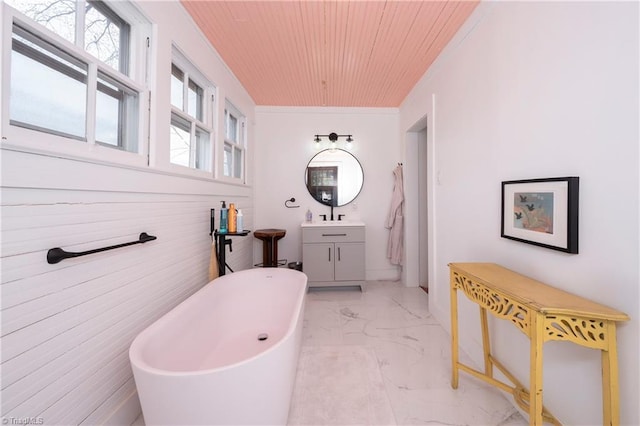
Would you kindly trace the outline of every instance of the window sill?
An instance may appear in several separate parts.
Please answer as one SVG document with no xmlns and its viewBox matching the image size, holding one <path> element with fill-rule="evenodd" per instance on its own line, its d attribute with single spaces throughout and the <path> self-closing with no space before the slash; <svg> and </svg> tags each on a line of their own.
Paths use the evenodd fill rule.
<svg viewBox="0 0 640 426">
<path fill-rule="evenodd" d="M 246 186 L 246 187 L 250 186 L 243 179 L 239 178 L 234 178 L 226 176 L 220 176 L 216 179 L 222 183 L 229 184 L 239 186 Z"/>
<path fill-rule="evenodd" d="M 206 180 L 213 181 L 214 179 L 213 172 L 188 167 L 172 163 L 170 163 L 165 166 L 159 165 L 155 165 L 153 168 L 157 170 L 161 170 L 169 174 L 183 177 L 199 179 L 200 180 Z"/>
<path fill-rule="evenodd" d="M 0 151 L 9 151 L 75 162 L 92 165 L 109 167 L 115 169 L 129 170 L 147 174 L 201 182 L 205 185 L 214 184 L 219 184 L 249 189 L 252 187 L 244 183 L 227 179 L 215 179 L 212 172 L 191 169 L 181 166 L 169 164 L 164 167 L 147 165 L 146 157 L 140 154 L 125 152 L 103 146 L 95 145 L 93 151 L 97 151 L 100 156 L 93 152 L 89 155 L 83 155 L 82 150 L 58 150 L 48 149 L 51 145 L 40 143 L 13 143 L 11 138 L 3 139 L 0 145 Z M 136 182 L 130 182 L 125 186 L 135 192 Z M 109 159 L 105 159 L 102 155 L 105 150 L 112 154 Z M 73 141 L 75 145 L 88 145 L 84 142 Z M 206 189 L 203 193 L 209 193 Z"/>
<path fill-rule="evenodd" d="M 107 164 L 125 167 L 147 167 L 147 156 L 143 153 L 129 152 L 97 143 L 93 144 L 78 140 L 35 131 L 11 125 L 6 125 L 7 131 L 3 132 L 2 149 L 17 151 L 59 158 L 63 158 L 100 164 Z"/>
</svg>

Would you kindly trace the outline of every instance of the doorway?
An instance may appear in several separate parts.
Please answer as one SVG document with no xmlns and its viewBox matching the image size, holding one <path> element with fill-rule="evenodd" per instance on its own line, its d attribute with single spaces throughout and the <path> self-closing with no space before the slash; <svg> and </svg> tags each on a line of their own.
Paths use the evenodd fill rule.
<svg viewBox="0 0 640 426">
<path fill-rule="evenodd" d="M 425 115 L 406 131 L 405 136 L 405 199 L 406 203 L 405 218 L 405 247 L 406 261 L 403 270 L 403 280 L 407 286 L 420 287 L 428 292 L 430 277 L 433 272 L 429 269 L 434 263 L 431 253 L 434 235 L 432 219 L 433 203 L 431 198 L 431 188 L 433 177 L 433 158 L 431 142 L 428 138 L 427 116 Z"/>
</svg>

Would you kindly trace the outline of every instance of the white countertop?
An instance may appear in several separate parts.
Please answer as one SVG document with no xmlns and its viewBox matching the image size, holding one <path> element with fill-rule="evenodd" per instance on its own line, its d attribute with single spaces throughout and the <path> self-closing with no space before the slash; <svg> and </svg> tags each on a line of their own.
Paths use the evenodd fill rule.
<svg viewBox="0 0 640 426">
<path fill-rule="evenodd" d="M 303 222 L 300 227 L 346 227 L 350 226 L 355 227 L 361 227 L 365 226 L 364 222 L 358 221 L 341 220 L 339 221 L 336 220 L 332 221 L 323 221 Z"/>
</svg>

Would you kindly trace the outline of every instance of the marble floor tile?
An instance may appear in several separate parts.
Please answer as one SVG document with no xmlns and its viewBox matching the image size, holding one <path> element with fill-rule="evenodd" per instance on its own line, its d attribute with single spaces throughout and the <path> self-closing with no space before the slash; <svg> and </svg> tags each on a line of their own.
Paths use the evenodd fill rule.
<svg viewBox="0 0 640 426">
<path fill-rule="evenodd" d="M 302 348 L 289 419 L 289 425 L 445 425 L 519 426 L 529 424 L 499 390 L 469 376 L 462 377 L 458 390 L 450 387 L 451 368 L 450 337 L 444 329 L 428 312 L 428 295 L 420 288 L 407 288 L 396 282 L 369 282 L 364 293 L 354 289 L 313 289 L 307 295 Z M 468 357 L 461 352 L 461 361 L 469 363 Z"/>
<path fill-rule="evenodd" d="M 321 346 L 319 347 L 306 347 L 301 351 L 295 387 L 296 393 L 293 399 L 289 419 L 289 425 L 395 425 L 395 420 L 380 372 L 377 366 L 377 359 L 373 349 L 365 346 Z"/>
</svg>

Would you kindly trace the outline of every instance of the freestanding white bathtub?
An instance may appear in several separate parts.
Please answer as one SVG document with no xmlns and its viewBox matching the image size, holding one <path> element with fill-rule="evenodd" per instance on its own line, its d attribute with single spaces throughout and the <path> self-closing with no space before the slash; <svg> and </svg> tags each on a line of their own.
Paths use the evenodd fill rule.
<svg viewBox="0 0 640 426">
<path fill-rule="evenodd" d="M 259 268 L 229 274 L 212 281 L 139 334 L 131 344 L 129 355 L 146 425 L 170 424 L 177 425 L 251 424 L 284 425 L 287 420 L 300 347 L 307 279 L 306 275 L 296 270 L 273 268 Z"/>
</svg>

